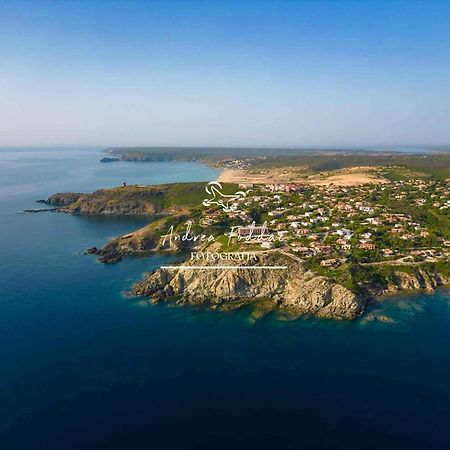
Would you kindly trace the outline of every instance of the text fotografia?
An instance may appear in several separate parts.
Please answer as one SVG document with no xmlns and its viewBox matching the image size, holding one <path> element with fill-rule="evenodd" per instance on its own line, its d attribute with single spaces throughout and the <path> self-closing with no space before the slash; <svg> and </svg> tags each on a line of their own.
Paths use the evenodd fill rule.
<svg viewBox="0 0 450 450">
<path fill-rule="evenodd" d="M 255 253 L 247 252 L 248 253 L 242 252 L 233 253 L 229 252 L 191 252 L 190 260 L 193 261 L 257 261 L 257 257 Z"/>
<path fill-rule="evenodd" d="M 262 226 L 257 226 L 254 221 L 250 226 L 232 226 L 229 232 L 224 234 L 228 237 L 228 246 L 235 238 L 238 242 L 253 243 L 274 242 L 276 238 L 279 240 L 283 240 L 283 238 L 269 233 L 266 221 Z M 183 232 L 179 233 L 175 232 L 173 225 L 169 227 L 167 233 L 161 236 L 162 244 L 163 246 L 167 244 L 172 245 L 178 242 L 190 242 L 195 244 L 210 243 L 215 242 L 216 238 L 214 235 L 201 233 L 197 234 L 192 231 L 192 221 L 188 221 L 186 228 Z"/>
</svg>

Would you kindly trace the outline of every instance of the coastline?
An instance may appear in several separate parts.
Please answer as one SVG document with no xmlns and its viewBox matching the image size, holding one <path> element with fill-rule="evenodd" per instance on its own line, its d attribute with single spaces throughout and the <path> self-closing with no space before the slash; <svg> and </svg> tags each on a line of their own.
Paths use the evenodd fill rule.
<svg viewBox="0 0 450 450">
<path fill-rule="evenodd" d="M 301 262 L 295 260 L 293 255 L 277 252 L 259 254 L 257 265 L 285 265 L 286 270 L 274 271 L 267 269 L 257 270 L 245 270 L 235 267 L 254 264 L 254 262 L 239 262 L 227 261 L 224 267 L 222 261 L 183 261 L 180 267 L 160 268 L 145 275 L 144 279 L 134 285 L 132 291 L 134 295 L 146 297 L 150 303 L 172 301 L 179 305 L 200 305 L 227 310 L 238 309 L 249 304 L 263 302 L 267 310 L 287 311 L 298 316 L 305 315 L 331 319 L 350 320 L 365 316 L 367 305 L 373 303 L 381 303 L 388 298 L 404 293 L 411 294 L 422 292 L 432 293 L 439 289 L 450 289 L 450 279 L 436 273 L 431 273 L 420 267 L 413 273 L 394 271 L 387 286 L 381 286 L 374 282 L 366 285 L 363 291 L 355 292 L 330 278 L 308 270 Z M 193 271 L 187 271 L 182 268 L 196 264 Z"/>
<path fill-rule="evenodd" d="M 401 291 L 431 291 L 450 282 L 443 274 L 448 274 L 445 268 L 423 264 L 417 261 L 407 262 L 392 258 L 371 263 L 359 260 L 347 261 L 345 251 L 333 256 L 325 251 L 316 259 L 317 253 L 311 254 L 311 249 L 328 247 L 322 242 L 330 233 L 317 234 L 304 229 L 312 238 L 310 245 L 305 240 L 300 244 L 292 241 L 298 240 L 297 226 L 288 232 L 291 221 L 300 219 L 292 215 L 287 220 L 274 215 L 269 220 L 274 224 L 280 224 L 281 228 L 272 228 L 274 239 L 282 233 L 292 233 L 291 242 L 278 241 L 280 252 L 271 254 L 276 258 L 283 258 L 282 254 L 299 261 L 295 268 L 290 263 L 290 272 L 287 276 L 293 278 L 293 285 L 287 285 L 282 277 L 272 277 L 274 283 L 279 289 L 265 288 L 263 283 L 273 275 L 265 272 L 263 279 L 254 280 L 246 274 L 225 276 L 229 291 L 225 294 L 215 285 L 222 275 L 216 271 L 209 287 L 211 303 L 206 302 L 204 292 L 202 303 L 212 306 L 226 303 L 227 299 L 236 304 L 245 304 L 252 298 L 274 297 L 277 306 L 286 309 L 290 308 L 300 313 L 322 317 L 353 319 L 363 314 L 367 302 Z M 105 189 L 100 189 L 90 194 L 72 193 L 55 194 L 48 199 L 39 202 L 61 206 L 61 211 L 75 214 L 134 215 L 149 215 L 155 220 L 142 228 L 112 239 L 101 248 L 92 247 L 86 252 L 98 256 L 100 262 L 113 264 L 121 261 L 125 256 L 176 253 L 201 250 L 220 252 L 223 244 L 218 242 L 197 245 L 179 240 L 168 245 L 161 244 L 161 236 L 172 226 L 178 227 L 178 232 L 193 215 L 198 219 L 198 232 L 214 223 L 211 219 L 217 218 L 223 226 L 229 225 L 227 218 L 237 218 L 240 213 L 223 214 L 217 206 L 207 210 L 201 206 L 205 196 L 204 182 L 182 183 L 177 182 L 160 185 L 126 185 Z M 250 191 L 245 201 L 247 206 L 251 195 L 256 195 L 258 208 L 263 203 L 262 199 L 272 203 L 270 208 L 276 208 L 282 197 L 300 202 L 296 207 L 303 208 L 302 191 L 283 185 L 271 185 L 270 181 L 280 182 L 280 178 L 294 176 L 293 168 L 277 168 L 269 177 L 266 170 L 250 173 L 245 169 L 235 169 L 222 166 L 216 179 L 224 183 L 232 183 L 255 181 L 255 177 L 262 177 L 261 184 Z M 358 185 L 356 192 L 366 192 L 384 188 L 375 186 L 386 182 L 379 176 L 380 167 L 358 166 L 353 168 L 322 172 L 313 176 L 309 175 L 303 179 L 310 192 L 319 190 L 318 185 L 333 193 L 340 187 Z M 174 287 L 172 278 L 162 269 L 158 269 L 159 277 L 165 281 L 152 294 L 157 293 L 156 300 L 173 299 L 178 303 L 196 303 L 194 292 L 202 281 L 203 273 L 193 273 L 188 279 L 178 271 Z M 329 206 L 325 203 L 330 218 L 324 219 L 325 210 L 317 205 L 312 208 L 320 210 L 320 219 L 337 221 L 345 219 L 346 215 L 334 209 L 335 205 L 332 200 Z M 302 287 L 312 279 L 318 282 L 310 292 L 310 298 L 302 298 Z M 349 299 L 357 305 L 349 313 L 339 305 L 340 299 Z M 367 180 L 361 176 L 377 177 L 377 183 L 362 187 Z M 261 253 L 261 242 L 245 248 Z M 445 256 L 445 251 L 437 259 L 427 256 L 427 261 L 439 263 Z M 371 207 L 362 206 L 371 211 L 357 214 L 373 216 L 376 210 Z M 246 223 L 253 219 L 246 213 L 240 218 Z M 371 233 L 365 233 L 364 244 L 371 241 Z M 219 170 L 207 162 L 198 160 L 197 163 Z M 234 250 L 243 250 L 245 242 L 235 246 Z M 355 276 L 347 276 L 351 270 L 361 271 Z M 314 192 L 316 202 L 320 203 L 325 196 L 317 196 Z M 338 223 L 332 227 L 341 227 L 348 234 L 352 234 L 342 225 Z M 309 273 L 304 280 L 295 278 L 304 273 Z M 339 245 L 329 246 L 339 253 Z M 145 296 L 154 288 L 141 291 Z M 310 225 L 301 218 L 303 228 Z M 229 185 L 230 193 L 235 192 L 235 187 Z M 181 282 L 183 289 L 173 289 Z M 376 228 L 376 223 L 364 226 Z M 248 288 L 253 282 L 255 291 Z M 330 301 L 335 304 L 331 309 L 328 305 Z M 344 239 L 337 239 L 340 246 Z M 309 218 L 314 212 L 307 212 Z M 354 248 L 359 245 L 357 240 Z"/>
</svg>

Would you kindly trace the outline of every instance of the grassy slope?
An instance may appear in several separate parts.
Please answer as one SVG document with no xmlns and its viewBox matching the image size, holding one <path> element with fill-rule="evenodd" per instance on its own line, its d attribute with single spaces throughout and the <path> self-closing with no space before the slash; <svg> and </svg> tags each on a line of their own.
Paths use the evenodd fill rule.
<svg viewBox="0 0 450 450">
<path fill-rule="evenodd" d="M 134 208 L 147 207 L 150 213 L 160 213 L 170 208 L 180 207 L 181 208 L 191 208 L 200 207 L 206 195 L 204 182 L 196 182 L 194 183 L 178 183 L 153 186 L 142 186 L 134 185 L 109 189 L 98 190 L 91 194 L 84 195 L 67 207 L 67 211 L 79 212 L 85 210 L 95 211 L 97 209 L 100 211 L 105 208 L 124 207 Z M 224 192 L 233 192 L 237 187 L 233 184 L 223 184 Z"/>
<path fill-rule="evenodd" d="M 275 157 L 269 157 L 263 160 L 258 160 L 254 162 L 254 167 L 263 169 L 265 168 L 289 166 L 307 166 L 315 172 L 335 170 L 340 169 L 359 166 L 393 166 L 404 167 L 412 171 L 430 175 L 441 179 L 450 177 L 450 154 L 429 155 L 425 156 L 421 155 L 371 155 L 367 153 L 363 154 L 335 155 L 318 154 L 314 155 L 281 156 Z"/>
</svg>

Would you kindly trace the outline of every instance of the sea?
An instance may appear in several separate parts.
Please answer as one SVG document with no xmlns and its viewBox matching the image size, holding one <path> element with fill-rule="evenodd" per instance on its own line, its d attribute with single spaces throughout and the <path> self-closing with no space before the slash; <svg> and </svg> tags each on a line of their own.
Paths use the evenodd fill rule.
<svg viewBox="0 0 450 450">
<path fill-rule="evenodd" d="M 294 320 L 275 313 L 256 321 L 251 307 L 230 313 L 170 304 L 151 305 L 129 295 L 130 287 L 146 273 L 172 260 L 167 256 L 128 258 L 117 265 L 102 265 L 92 256 L 82 254 L 87 247 L 104 245 L 111 238 L 146 225 L 147 217 L 84 217 L 53 212 L 22 214 L 23 209 L 42 207 L 34 202 L 57 192 L 86 192 L 122 184 L 215 180 L 219 172 L 196 162 L 100 163 L 101 148 L 4 148 L 0 150 L 0 450 L 187 449 L 446 449 L 450 448 L 450 293 L 442 289 L 433 294 L 417 293 L 393 297 L 370 307 L 367 316 L 350 322 L 306 318 Z M 390 321 L 368 320 L 372 316 L 387 316 Z"/>
</svg>

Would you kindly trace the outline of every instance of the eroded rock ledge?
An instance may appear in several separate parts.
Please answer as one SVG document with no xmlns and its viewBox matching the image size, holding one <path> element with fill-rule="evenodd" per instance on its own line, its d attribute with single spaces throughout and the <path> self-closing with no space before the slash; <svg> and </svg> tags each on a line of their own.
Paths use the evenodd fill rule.
<svg viewBox="0 0 450 450">
<path fill-rule="evenodd" d="M 276 308 L 288 310 L 300 314 L 314 315 L 319 317 L 339 319 L 353 319 L 365 312 L 366 300 L 343 286 L 305 269 L 301 263 L 284 255 L 276 254 L 258 255 L 258 261 L 227 261 L 226 264 L 231 266 L 266 265 L 286 265 L 287 269 L 246 269 L 242 268 L 228 269 L 195 269 L 191 270 L 175 269 L 159 269 L 147 275 L 144 280 L 134 286 L 133 291 L 135 295 L 150 297 L 150 301 L 155 302 L 172 299 L 182 304 L 203 305 L 220 305 L 239 306 L 260 300 L 271 301 Z M 215 262 L 209 261 L 200 262 L 196 261 L 194 265 L 223 265 L 223 261 Z"/>
<path fill-rule="evenodd" d="M 394 272 L 388 281 L 387 287 L 378 290 L 373 288 L 373 292 L 375 296 L 386 295 L 404 291 L 423 290 L 428 292 L 432 292 L 440 287 L 446 286 L 450 286 L 450 278 L 440 273 L 433 273 L 419 267 L 412 272 L 408 273 L 398 270 Z"/>
<path fill-rule="evenodd" d="M 229 269 L 159 269 L 146 275 L 144 279 L 133 287 L 133 295 L 148 297 L 152 303 L 172 300 L 179 304 L 202 305 L 225 309 L 234 309 L 255 302 L 264 302 L 266 308 L 268 303 L 271 309 L 283 310 L 300 315 L 310 315 L 324 318 L 341 319 L 354 319 L 363 314 L 368 302 L 402 291 L 425 290 L 429 292 L 444 286 L 450 286 L 450 277 L 418 267 L 407 273 L 400 270 L 394 270 L 384 286 L 369 283 L 364 286 L 357 293 L 327 277 L 319 275 L 305 268 L 303 264 L 286 254 L 272 252 L 258 255 L 258 261 L 226 261 L 225 265 L 236 266 L 259 265 L 282 265 L 288 268 L 279 270 L 263 269 L 254 270 L 241 268 Z M 224 261 L 195 261 L 195 265 L 224 265 Z M 183 266 L 188 266 L 193 263 L 185 262 Z"/>
</svg>

